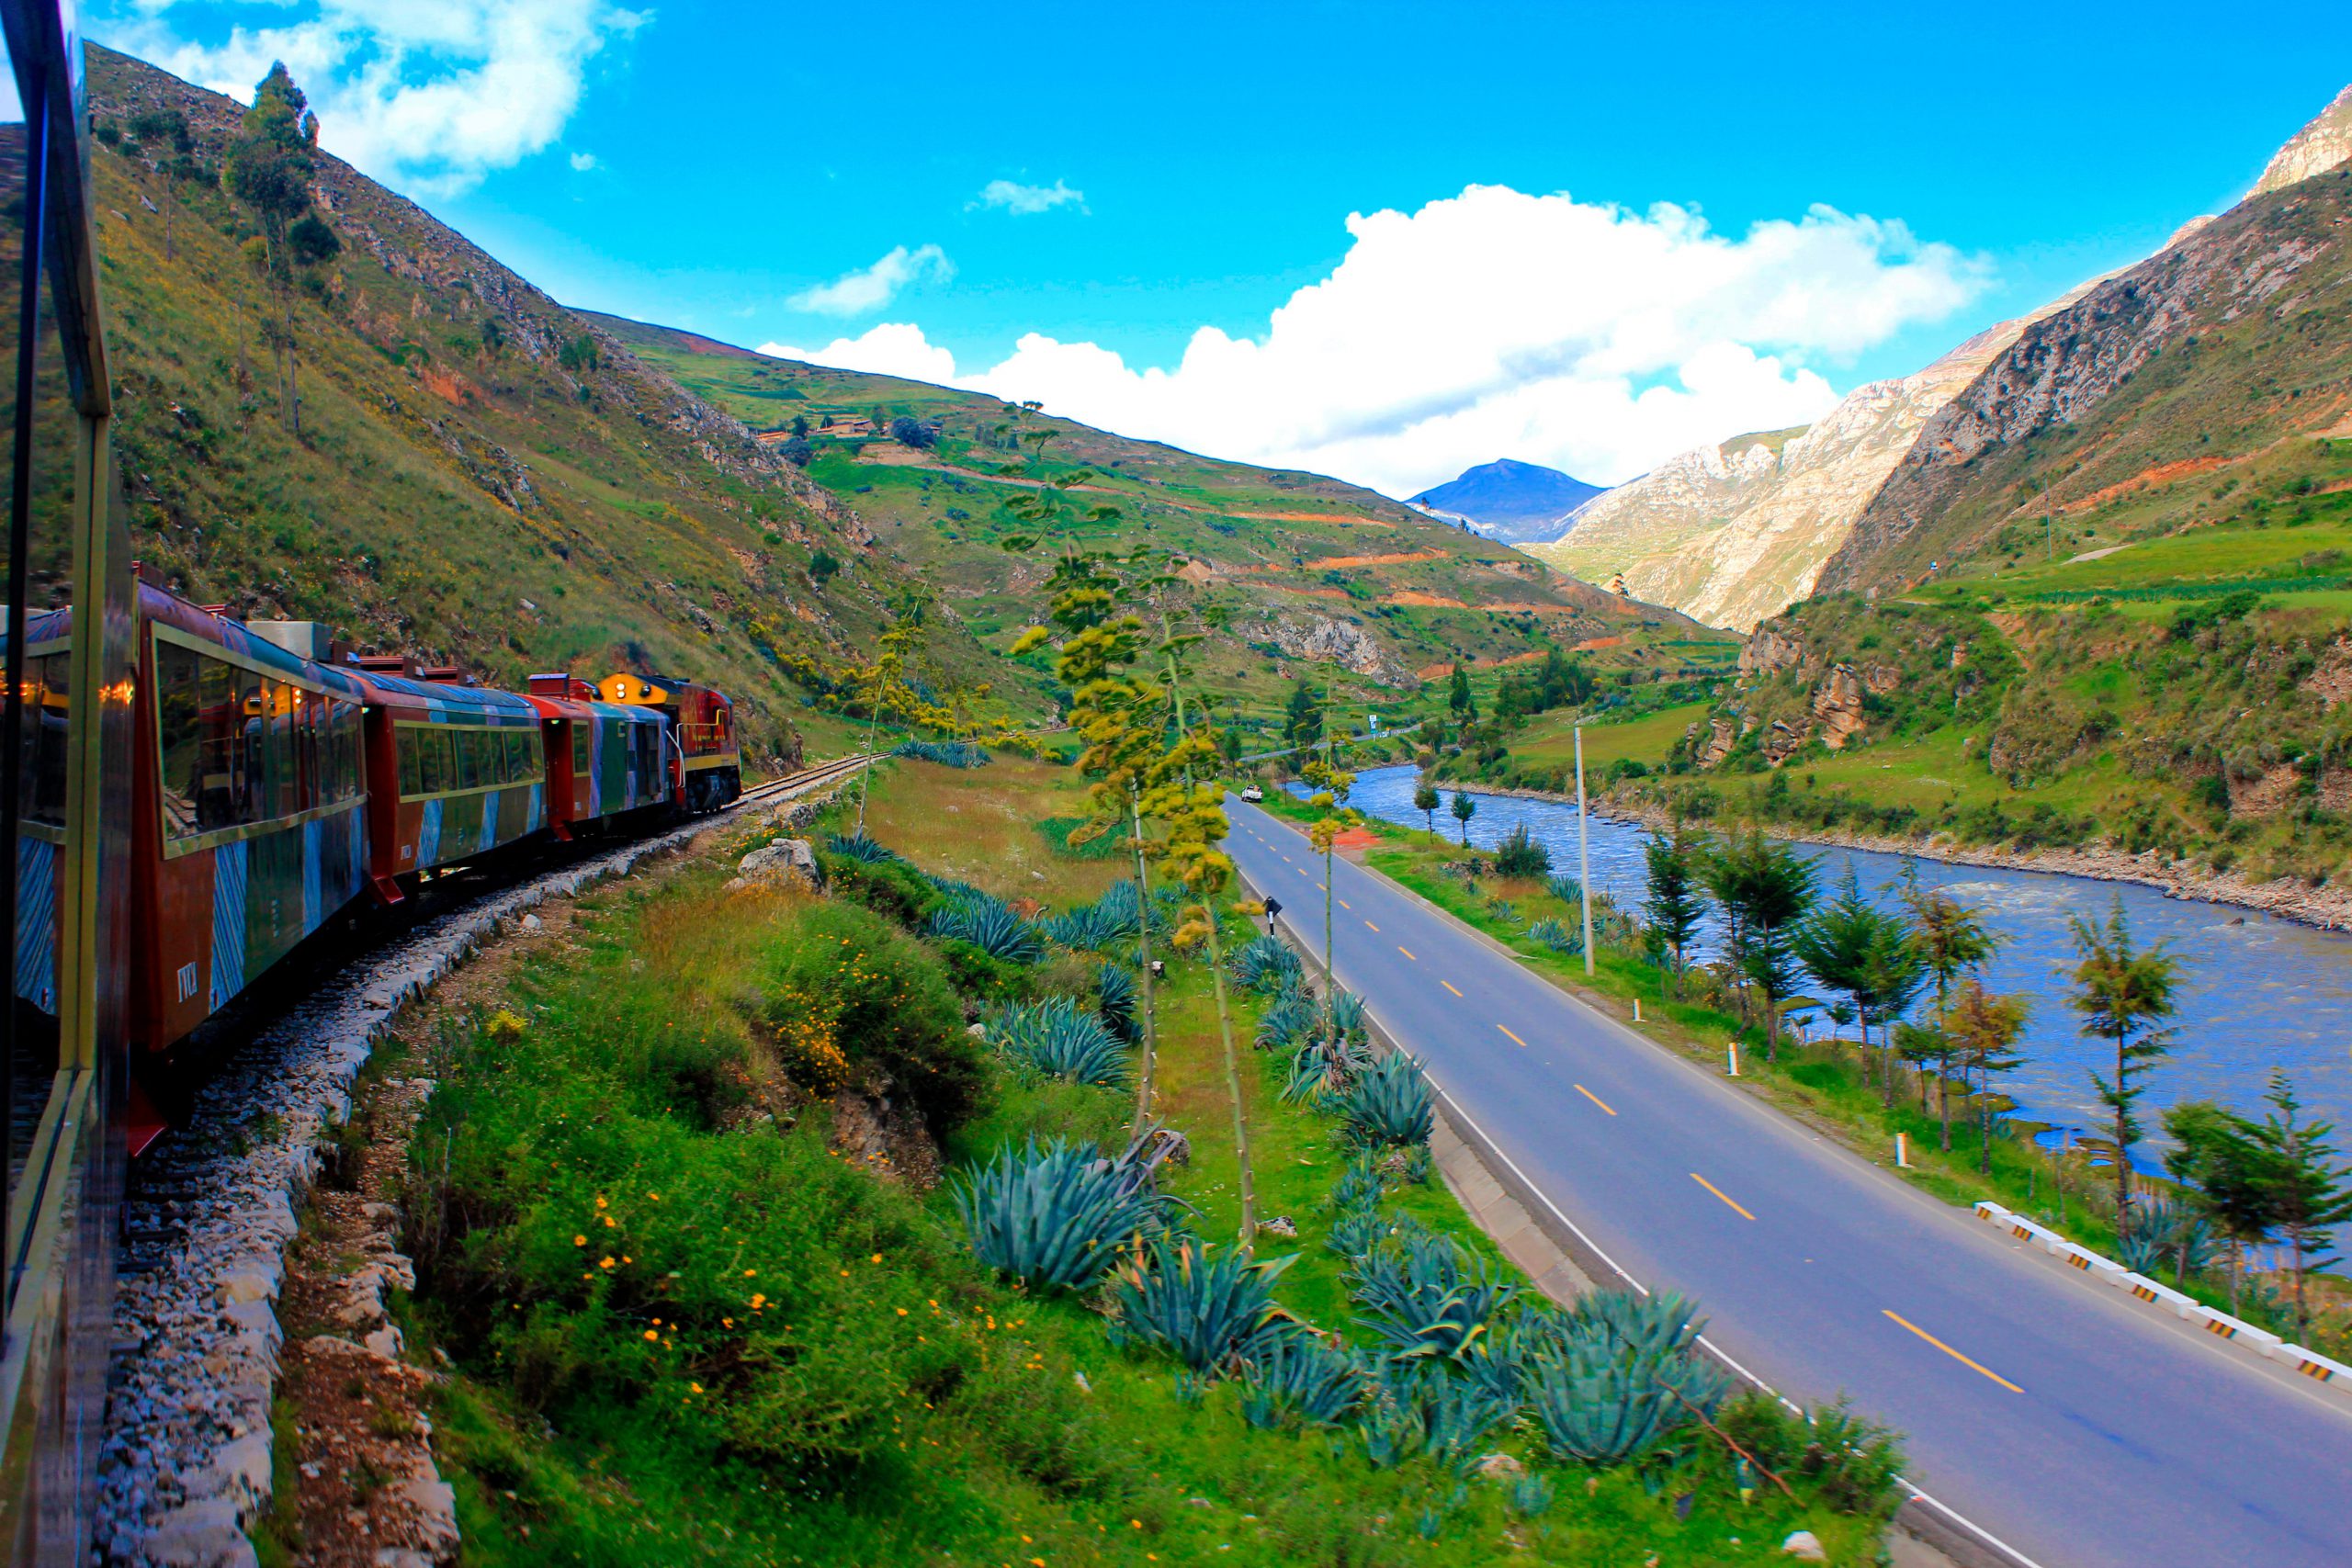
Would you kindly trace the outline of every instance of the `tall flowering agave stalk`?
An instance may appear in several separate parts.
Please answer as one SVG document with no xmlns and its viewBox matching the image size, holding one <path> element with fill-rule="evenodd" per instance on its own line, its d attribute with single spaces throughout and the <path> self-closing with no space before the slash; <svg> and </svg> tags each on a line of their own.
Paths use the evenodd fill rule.
<svg viewBox="0 0 2352 1568">
<path fill-rule="evenodd" d="M 1114 1266 L 1122 1247 L 1163 1234 L 1173 1201 L 1153 1186 L 1158 1159 L 1132 1146 L 1117 1159 L 1102 1156 L 1092 1144 L 1072 1145 L 1058 1139 L 1041 1146 L 1033 1136 L 1022 1149 L 1007 1145 L 989 1164 L 955 1183 L 953 1198 L 977 1258 L 984 1265 L 1035 1290 L 1080 1291 L 1091 1286 Z"/>
</svg>

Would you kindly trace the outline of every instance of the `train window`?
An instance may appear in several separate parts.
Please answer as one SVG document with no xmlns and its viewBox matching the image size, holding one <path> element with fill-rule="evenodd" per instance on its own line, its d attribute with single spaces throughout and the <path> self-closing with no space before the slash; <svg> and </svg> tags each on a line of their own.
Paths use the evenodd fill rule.
<svg viewBox="0 0 2352 1568">
<path fill-rule="evenodd" d="M 448 739 L 446 732 L 435 728 L 419 728 L 409 731 L 412 747 L 417 755 L 420 773 L 418 793 L 424 795 L 438 794 L 448 787 L 450 768 Z"/>
<path fill-rule="evenodd" d="M 422 732 L 403 728 L 397 732 L 396 749 L 399 757 L 401 795 L 405 798 L 414 797 L 424 793 L 422 779 Z"/>
<path fill-rule="evenodd" d="M 33 705 L 25 728 L 26 778 L 31 789 L 22 807 L 27 821 L 62 829 L 64 824 L 65 779 L 70 651 L 26 660 L 25 696 Z"/>
<path fill-rule="evenodd" d="M 198 657 L 193 649 L 158 639 L 154 647 L 155 689 L 159 739 L 159 764 L 163 831 L 167 840 L 189 837 L 200 830 L 198 804 L 203 786 L 201 711 L 198 696 Z"/>
<path fill-rule="evenodd" d="M 503 732 L 503 747 L 504 753 L 504 777 L 509 784 L 527 782 L 532 772 L 527 755 L 528 739 L 521 729 L 509 729 Z"/>
<path fill-rule="evenodd" d="M 450 787 L 465 790 L 480 787 L 482 782 L 481 731 L 464 730 L 454 733 L 453 739 L 456 743 L 456 770 Z"/>
<path fill-rule="evenodd" d="M 243 794 L 242 730 L 235 671 L 225 662 L 196 655 L 199 745 L 198 819 L 200 831 L 232 825 L 239 819 L 238 803 Z"/>
<path fill-rule="evenodd" d="M 585 721 L 576 719 L 566 722 L 570 732 L 572 774 L 575 784 L 588 777 L 592 764 L 594 719 Z"/>
</svg>

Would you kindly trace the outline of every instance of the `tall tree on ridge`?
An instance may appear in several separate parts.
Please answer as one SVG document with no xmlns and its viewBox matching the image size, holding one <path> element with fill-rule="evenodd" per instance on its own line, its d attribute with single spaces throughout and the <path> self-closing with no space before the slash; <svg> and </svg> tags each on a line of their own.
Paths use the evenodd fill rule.
<svg viewBox="0 0 2352 1568">
<path fill-rule="evenodd" d="M 222 178 L 229 194 L 253 210 L 259 220 L 264 243 L 262 264 L 278 310 L 263 333 L 271 346 L 280 385 L 282 422 L 289 434 L 300 435 L 299 390 L 296 369 L 292 297 L 293 266 L 296 259 L 293 232 L 299 222 L 326 228 L 311 215 L 310 182 L 313 173 L 318 122 L 282 62 L 276 62 L 261 83 L 232 143 Z M 305 250 L 315 251 L 324 243 L 304 230 Z"/>
</svg>

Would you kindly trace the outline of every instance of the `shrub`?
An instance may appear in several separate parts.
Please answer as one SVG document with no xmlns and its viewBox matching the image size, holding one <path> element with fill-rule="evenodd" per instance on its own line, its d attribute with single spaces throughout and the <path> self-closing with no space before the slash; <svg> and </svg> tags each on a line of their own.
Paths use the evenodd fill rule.
<svg viewBox="0 0 2352 1568">
<path fill-rule="evenodd" d="M 1153 1190 L 1153 1164 L 1138 1158 L 1134 1147 L 1115 1160 L 1102 1156 L 1092 1144 L 1071 1145 L 1057 1139 L 1041 1147 L 1034 1137 L 1019 1151 L 1008 1145 L 983 1168 L 954 1184 L 954 1200 L 975 1255 L 983 1265 L 1035 1289 L 1083 1290 L 1105 1274 L 1128 1241 L 1162 1231 L 1170 1201 Z"/>
<path fill-rule="evenodd" d="M 1073 835 L 1092 826 L 1085 818 L 1046 818 L 1037 823 L 1037 829 L 1057 854 L 1081 861 L 1096 861 L 1113 859 L 1131 852 L 1130 838 L 1114 827 L 1080 841 L 1073 842 Z"/>
<path fill-rule="evenodd" d="M 999 1049 L 1050 1077 L 1105 1088 L 1122 1087 L 1130 1077 L 1125 1048 L 1094 1014 L 1081 1010 L 1067 998 L 1056 998 L 1043 1003 L 1004 1010 L 991 1022 L 989 1034 Z"/>
<path fill-rule="evenodd" d="M 1117 1341 L 1152 1346 L 1172 1353 L 1196 1372 L 1221 1372 L 1289 1330 L 1292 1320 L 1272 1298 L 1272 1284 L 1295 1258 L 1252 1260 L 1237 1252 L 1217 1253 L 1216 1247 L 1194 1237 L 1163 1239 L 1117 1266 L 1112 1285 L 1113 1333 Z"/>
<path fill-rule="evenodd" d="M 830 850 L 819 852 L 819 864 L 828 889 L 836 896 L 857 902 L 910 931 L 919 929 L 940 897 L 914 867 L 895 858 L 869 859 L 834 853 Z"/>
<path fill-rule="evenodd" d="M 1890 1430 L 1854 1415 L 1845 1401 L 1805 1415 L 1791 1413 L 1777 1398 L 1752 1390 L 1726 1403 L 1714 1418 L 1725 1436 L 1755 1457 L 1758 1463 L 1792 1482 L 1809 1483 L 1825 1504 L 1842 1513 L 1880 1517 L 1891 1515 L 1902 1499 L 1896 1484 L 1904 1463 L 1899 1441 Z"/>
<path fill-rule="evenodd" d="M 1526 826 L 1522 823 L 1513 828 L 1494 849 L 1495 874 L 1509 877 L 1538 877 L 1546 875 L 1550 870 L 1550 854 L 1544 845 L 1532 837 Z"/>
<path fill-rule="evenodd" d="M 970 943 L 993 958 L 1022 964 L 1034 964 L 1044 956 L 1044 945 L 1035 927 L 1019 917 L 1002 901 L 974 888 L 951 894 L 947 902 L 933 913 L 926 928 L 932 936 Z"/>
<path fill-rule="evenodd" d="M 972 1112 L 983 1087 L 982 1048 L 965 1033 L 960 1008 L 940 958 L 865 908 L 830 900 L 802 907 L 788 942 L 779 948 L 766 977 L 770 990 L 760 1010 L 771 1039 L 780 1043 L 820 1029 L 841 1054 L 847 1071 L 870 1070 L 885 1077 L 919 1111 L 935 1133 L 945 1133 Z"/>
<path fill-rule="evenodd" d="M 1418 1061 L 1402 1054 L 1389 1056 L 1361 1074 L 1337 1104 L 1346 1134 L 1358 1145 L 1419 1145 L 1428 1142 L 1433 1127 L 1433 1101 Z"/>
</svg>

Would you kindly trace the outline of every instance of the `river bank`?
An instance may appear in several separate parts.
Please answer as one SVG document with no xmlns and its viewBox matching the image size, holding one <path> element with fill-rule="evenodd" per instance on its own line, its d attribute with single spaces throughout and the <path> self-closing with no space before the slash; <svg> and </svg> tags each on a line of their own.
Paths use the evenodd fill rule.
<svg viewBox="0 0 2352 1568">
<path fill-rule="evenodd" d="M 1957 843 L 1942 833 L 1918 838 L 1820 829 L 1793 832 L 1784 824 L 1765 821 L 1753 824 L 1792 842 L 1920 858 L 1944 863 L 2052 874 L 2146 886 L 2172 898 L 2199 900 L 2249 909 L 2324 931 L 2352 931 L 2352 888 L 2308 885 L 2294 877 L 2258 882 L 2228 874 L 2200 873 L 2165 860 L 2154 850 L 2134 855 L 2111 848 L 2083 849 L 2056 847 L 2019 850 Z M 1594 796 L 1588 805 L 1594 817 L 1658 829 L 1670 824 L 1669 813 L 1652 804 L 1611 794 Z M 1573 793 L 1445 781 L 1441 788 L 1574 806 Z"/>
</svg>

